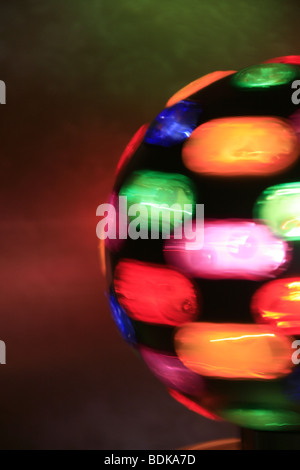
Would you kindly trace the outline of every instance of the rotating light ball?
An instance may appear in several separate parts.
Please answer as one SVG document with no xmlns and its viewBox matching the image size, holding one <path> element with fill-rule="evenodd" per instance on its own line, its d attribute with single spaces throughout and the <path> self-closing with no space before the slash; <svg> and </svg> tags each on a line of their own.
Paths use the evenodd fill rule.
<svg viewBox="0 0 300 470">
<path fill-rule="evenodd" d="M 110 307 L 116 324 L 126 342 L 136 350 L 152 372 L 166 387 L 171 396 L 189 408 L 211 419 L 222 419 L 243 427 L 257 430 L 286 431 L 300 430 L 300 371 L 295 348 L 300 337 L 300 132 L 299 105 L 292 100 L 293 84 L 300 79 L 300 56 L 288 56 L 271 60 L 239 71 L 215 72 L 192 82 L 170 98 L 165 107 L 152 122 L 141 127 L 129 143 L 120 160 L 110 201 L 114 204 L 108 232 L 116 234 L 113 240 L 103 237 Z M 176 237 L 176 231 L 184 220 L 195 226 L 198 204 L 204 204 L 204 224 L 194 230 L 203 230 L 203 243 L 194 243 L 186 236 Z M 135 236 L 129 238 L 127 228 L 134 223 Z M 138 219 L 130 211 L 133 206 L 138 210 Z"/>
</svg>

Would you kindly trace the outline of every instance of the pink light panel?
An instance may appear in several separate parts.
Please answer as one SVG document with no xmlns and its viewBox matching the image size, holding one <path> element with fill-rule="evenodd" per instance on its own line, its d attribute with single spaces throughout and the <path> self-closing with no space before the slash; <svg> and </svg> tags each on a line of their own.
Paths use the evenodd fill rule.
<svg viewBox="0 0 300 470">
<path fill-rule="evenodd" d="M 168 263 L 195 277 L 215 279 L 244 279 L 255 280 L 272 278 L 284 269 L 289 257 L 289 245 L 272 234 L 269 228 L 253 221 L 235 219 L 237 220 L 217 220 L 204 222 L 204 242 L 202 246 L 193 241 L 172 239 L 166 242 L 164 250 L 165 257 Z"/>
</svg>

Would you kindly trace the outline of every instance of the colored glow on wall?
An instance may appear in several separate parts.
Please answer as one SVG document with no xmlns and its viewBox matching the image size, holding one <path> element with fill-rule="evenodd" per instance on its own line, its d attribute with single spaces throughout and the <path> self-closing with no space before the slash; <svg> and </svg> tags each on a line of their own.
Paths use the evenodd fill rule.
<svg viewBox="0 0 300 470">
<path fill-rule="evenodd" d="M 147 131 L 144 140 L 148 144 L 157 145 L 165 147 L 168 147 L 182 143 L 190 136 L 193 130 L 197 127 L 202 110 L 199 104 L 191 101 L 180 101 L 172 106 L 164 109 L 156 118 Z"/>
<path fill-rule="evenodd" d="M 291 339 L 276 332 L 268 326 L 261 325 L 204 323 L 190 323 L 180 327 L 175 336 L 175 347 L 179 358 L 185 366 L 197 373 L 205 376 L 229 378 L 254 379 L 274 379 L 288 374 L 291 370 L 293 365 L 291 359 Z"/>
<path fill-rule="evenodd" d="M 294 182 L 277 185 L 267 188 L 261 195 L 257 201 L 254 208 L 254 217 L 261 219 L 278 235 L 288 240 L 300 240 L 300 182 Z"/>
<path fill-rule="evenodd" d="M 202 406 L 199 405 L 196 401 L 191 398 L 184 395 L 176 390 L 169 389 L 168 391 L 171 396 L 177 401 L 184 406 L 192 411 L 193 411 L 208 419 L 214 420 L 217 421 L 223 421 L 220 418 Z"/>
<path fill-rule="evenodd" d="M 128 343 L 132 345 L 136 345 L 136 339 L 134 327 L 132 322 L 120 305 L 114 293 L 113 289 L 110 289 L 109 298 L 109 303 L 112 316 L 115 323 L 117 327 L 119 332 L 124 340 Z"/>
<path fill-rule="evenodd" d="M 144 124 L 144 125 L 140 127 L 136 133 L 134 135 L 125 148 L 123 154 L 122 154 L 118 163 L 116 171 L 117 176 L 120 172 L 127 164 L 142 142 L 148 128 L 149 124 Z"/>
<path fill-rule="evenodd" d="M 211 120 L 199 126 L 191 135 L 190 139 L 184 144 L 182 154 L 183 162 L 187 168 L 197 173 L 225 176 L 254 176 L 275 174 L 286 169 L 296 161 L 299 153 L 299 146 L 297 137 L 291 125 L 279 118 L 267 117 L 231 117 Z"/>
<path fill-rule="evenodd" d="M 248 67 L 236 73 L 231 80 L 233 85 L 242 88 L 263 88 L 288 84 L 297 78 L 298 74 L 297 68 L 285 63 L 279 63 L 265 63 Z"/>
<path fill-rule="evenodd" d="M 199 311 L 196 289 L 189 279 L 180 273 L 164 266 L 124 259 L 120 261 L 115 270 L 114 277 L 114 287 L 119 302 L 131 318 L 148 323 L 171 325 L 179 325 L 188 321 L 197 320 Z"/>
<path fill-rule="evenodd" d="M 166 387 L 171 388 L 180 392 L 193 395 L 194 394 L 200 394 L 203 389 L 203 378 L 184 366 L 177 356 L 173 356 L 161 353 L 152 349 L 140 345 L 139 351 L 144 361 L 152 372 Z"/>
<path fill-rule="evenodd" d="M 256 321 L 273 325 L 279 328 L 283 328 L 287 333 L 296 335 L 300 334 L 300 277 L 278 279 L 265 284 L 254 294 L 251 306 Z"/>
<path fill-rule="evenodd" d="M 169 99 L 166 105 L 168 107 L 172 106 L 178 102 L 187 98 L 193 94 L 213 83 L 231 74 L 235 73 L 235 71 L 216 71 L 205 75 L 193 81 L 178 91 Z"/>
<path fill-rule="evenodd" d="M 300 65 L 300 56 L 298 55 L 291 55 L 287 56 L 283 56 L 274 58 L 264 61 L 264 63 L 282 63 L 296 65 Z"/>
<path fill-rule="evenodd" d="M 204 242 L 202 246 L 198 247 L 197 243 L 187 240 L 167 240 L 164 247 L 164 256 L 168 263 L 193 276 L 214 279 L 240 279 L 259 280 L 273 277 L 285 269 L 289 258 L 289 247 L 287 243 L 273 235 L 268 227 L 262 224 L 258 224 L 252 221 L 235 219 L 237 220 L 204 220 Z"/>
<path fill-rule="evenodd" d="M 241 408 L 225 409 L 220 412 L 223 418 L 239 426 L 252 429 L 268 431 L 287 431 L 299 428 L 299 414 L 290 410 L 283 410 L 263 408 Z"/>
<path fill-rule="evenodd" d="M 127 197 L 127 201 L 128 207 L 137 204 L 136 208 L 140 213 L 139 219 L 142 228 L 151 228 L 155 232 L 164 231 L 168 231 L 169 226 L 174 227 L 181 225 L 184 219 L 188 219 L 192 218 L 195 201 L 195 189 L 191 180 L 186 176 L 179 174 L 168 173 L 145 170 L 134 172 L 121 188 L 119 195 Z M 190 209 L 184 205 L 191 205 Z"/>
</svg>

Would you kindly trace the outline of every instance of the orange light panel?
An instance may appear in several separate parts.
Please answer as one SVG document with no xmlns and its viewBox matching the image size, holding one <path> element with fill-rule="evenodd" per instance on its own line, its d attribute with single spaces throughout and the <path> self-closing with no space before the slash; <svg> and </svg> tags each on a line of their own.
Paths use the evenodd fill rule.
<svg viewBox="0 0 300 470">
<path fill-rule="evenodd" d="M 250 175 L 254 176 L 274 174 L 283 171 L 296 161 L 299 153 L 299 146 L 297 137 L 291 125 L 282 119 L 270 117 L 233 117 L 231 118 L 222 118 L 209 121 L 196 128 L 184 145 L 182 153 L 183 161 L 187 168 L 197 173 L 228 176 Z"/>
<path fill-rule="evenodd" d="M 273 379 L 288 374 L 293 366 L 291 359 L 291 349 L 292 339 L 276 332 L 271 328 L 263 325 L 196 323 L 190 323 L 179 328 L 175 337 L 175 347 L 179 358 L 185 366 L 202 375 L 215 377 L 249 379 Z"/>
<path fill-rule="evenodd" d="M 99 243 L 99 255 L 101 271 L 104 277 L 106 276 L 106 268 L 105 251 L 105 240 L 103 239 L 101 239 Z"/>
<path fill-rule="evenodd" d="M 117 297 L 120 304 L 129 316 L 135 320 L 142 321 L 149 323 L 169 325 L 179 325 L 186 322 L 195 320 L 198 316 L 198 305 L 196 291 L 194 286 L 189 279 L 180 273 L 164 266 L 145 263 L 132 260 L 123 260 L 117 265 L 114 276 L 114 286 Z"/>
<path fill-rule="evenodd" d="M 279 279 L 270 282 L 262 286 L 255 294 L 253 298 L 251 307 L 255 318 L 258 322 L 272 324 L 279 328 L 285 329 L 285 332 L 296 335 L 300 335 L 300 277 L 293 278 Z"/>
<path fill-rule="evenodd" d="M 235 73 L 235 71 L 216 71 L 205 75 L 197 79 L 181 89 L 174 94 L 167 102 L 166 106 L 169 107 L 175 104 L 180 101 L 185 99 L 195 93 L 213 83 L 231 74 Z"/>
</svg>

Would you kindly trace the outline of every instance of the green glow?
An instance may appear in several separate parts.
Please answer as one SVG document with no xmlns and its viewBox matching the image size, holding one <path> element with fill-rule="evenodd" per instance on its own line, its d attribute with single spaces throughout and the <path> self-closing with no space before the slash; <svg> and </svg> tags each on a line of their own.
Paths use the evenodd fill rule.
<svg viewBox="0 0 300 470">
<path fill-rule="evenodd" d="M 119 195 L 127 197 L 127 202 L 128 208 L 136 203 L 136 210 L 140 211 L 141 228 L 150 228 L 155 233 L 161 231 L 166 234 L 169 229 L 180 225 L 184 219 L 191 219 L 193 214 L 195 202 L 194 186 L 188 177 L 180 174 L 172 174 L 147 170 L 134 172 L 121 188 Z"/>
<path fill-rule="evenodd" d="M 290 65 L 278 63 L 271 63 L 269 64 L 262 64 L 248 67 L 235 74 L 232 78 L 232 82 L 236 87 L 249 88 L 259 87 L 261 88 L 273 86 L 283 85 L 291 82 L 299 75 L 296 67 Z"/>
<path fill-rule="evenodd" d="M 288 240 L 300 240 L 300 182 L 290 183 L 282 184 L 270 187 L 265 190 L 258 199 L 254 208 L 254 217 L 256 218 L 263 219 L 276 234 Z"/>
<path fill-rule="evenodd" d="M 287 410 L 267 409 L 257 409 L 237 408 L 235 409 L 230 409 L 222 412 L 222 417 L 227 420 L 235 424 L 246 428 L 250 428 L 260 430 L 286 430 L 294 430 L 300 428 L 299 414 L 295 412 Z"/>
</svg>

